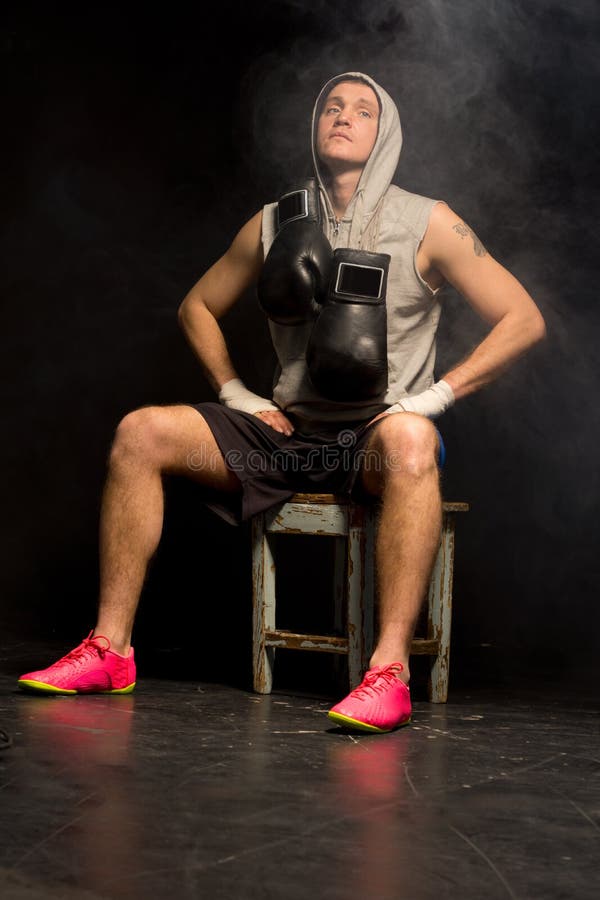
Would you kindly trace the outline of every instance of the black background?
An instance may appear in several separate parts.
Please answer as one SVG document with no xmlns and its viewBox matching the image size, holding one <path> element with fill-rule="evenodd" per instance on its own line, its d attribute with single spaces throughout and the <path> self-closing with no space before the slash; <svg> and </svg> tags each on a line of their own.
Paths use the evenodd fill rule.
<svg viewBox="0 0 600 900">
<path fill-rule="evenodd" d="M 576 676 L 593 664 L 598 649 L 600 566 L 598 551 L 598 231 L 599 9 L 594 2 L 475 2 L 264 2 L 251 5 L 222 0 L 213 7 L 142 9 L 5 7 L 0 21 L 2 214 L 1 222 L 3 477 L 0 625 L 17 638 L 77 641 L 94 623 L 97 577 L 96 529 L 105 462 L 114 429 L 124 414 L 139 405 L 215 399 L 177 325 L 176 310 L 187 290 L 228 245 L 240 226 L 309 165 L 308 123 L 312 102 L 324 80 L 342 70 L 363 70 L 377 78 L 399 103 L 405 142 L 396 181 L 409 190 L 444 199 L 475 229 L 488 249 L 523 281 L 546 316 L 549 338 L 493 385 L 459 404 L 441 420 L 449 455 L 444 480 L 445 497 L 470 502 L 472 511 L 458 522 L 453 663 L 473 678 L 520 666 L 561 678 Z M 249 528 L 232 529 L 204 509 L 194 484 L 169 482 L 164 539 L 148 579 L 134 637 L 148 671 L 179 673 L 187 652 L 194 677 L 249 680 L 250 590 Z M 236 366 L 250 387 L 267 392 L 273 361 L 264 322 L 251 292 L 223 322 Z M 460 298 L 449 289 L 440 331 L 438 374 L 462 356 L 486 332 Z M 313 570 L 301 598 L 317 603 L 314 582 L 324 578 Z"/>
</svg>

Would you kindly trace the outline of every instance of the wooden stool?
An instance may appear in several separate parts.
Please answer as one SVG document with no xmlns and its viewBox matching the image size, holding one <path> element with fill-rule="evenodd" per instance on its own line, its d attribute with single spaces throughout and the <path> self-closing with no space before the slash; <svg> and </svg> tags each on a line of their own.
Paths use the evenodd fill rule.
<svg viewBox="0 0 600 900">
<path fill-rule="evenodd" d="M 353 503 L 349 498 L 328 494 L 296 494 L 288 501 L 254 517 L 252 527 L 253 602 L 253 671 L 254 691 L 269 694 L 272 688 L 272 672 L 276 647 L 347 654 L 350 688 L 358 685 L 367 669 L 373 645 L 374 604 L 374 553 L 376 508 Z M 315 635 L 278 630 L 276 623 L 275 562 L 271 537 L 277 534 L 294 535 L 298 534 L 327 536 L 336 538 L 334 576 L 335 626 L 340 629 L 345 619 L 346 635 Z M 454 543 L 454 513 L 468 511 L 467 503 L 444 503 L 441 541 L 428 593 L 427 638 L 415 638 L 410 653 L 433 656 L 429 681 L 429 701 L 446 702 L 448 687 Z"/>
</svg>

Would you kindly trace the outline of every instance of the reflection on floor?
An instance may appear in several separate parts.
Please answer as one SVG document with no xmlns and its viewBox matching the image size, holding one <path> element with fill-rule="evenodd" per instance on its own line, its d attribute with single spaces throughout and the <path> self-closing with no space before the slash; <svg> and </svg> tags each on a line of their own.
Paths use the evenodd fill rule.
<svg viewBox="0 0 600 900">
<path fill-rule="evenodd" d="M 600 784 L 599 709 L 593 702 L 536 691 L 455 690 L 444 707 L 416 700 L 412 726 L 386 736 L 351 735 L 329 725 L 325 715 L 332 698 L 278 693 L 263 698 L 235 686 L 144 678 L 132 696 L 36 697 L 15 690 L 16 657 L 0 653 L 0 726 L 11 734 L 13 745 L 0 753 L 0 897 L 12 900 L 35 898 L 291 898 L 388 900 L 430 898 L 574 898 L 584 900 L 600 896 Z"/>
</svg>

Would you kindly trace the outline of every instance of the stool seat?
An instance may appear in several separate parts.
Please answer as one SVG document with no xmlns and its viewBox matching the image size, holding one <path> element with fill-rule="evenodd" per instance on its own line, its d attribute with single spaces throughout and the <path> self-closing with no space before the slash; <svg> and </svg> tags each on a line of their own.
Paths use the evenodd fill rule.
<svg viewBox="0 0 600 900">
<path fill-rule="evenodd" d="M 275 649 L 281 648 L 347 654 L 350 687 L 356 686 L 362 679 L 372 652 L 374 631 L 375 593 L 374 553 L 376 518 L 376 504 L 358 504 L 345 495 L 304 493 L 293 495 L 289 500 L 254 517 L 252 523 L 253 611 L 253 675 L 254 691 L 268 694 L 272 688 Z M 272 536 L 301 534 L 335 538 L 335 554 L 333 588 L 336 630 L 346 632 L 340 635 L 299 633 L 278 629 L 276 625 L 276 565 Z M 411 654 L 424 654 L 433 657 L 428 690 L 431 702 L 445 702 L 447 698 L 450 642 L 455 513 L 468 511 L 468 503 L 445 501 L 440 545 L 434 566 L 428 594 L 427 637 L 413 639 Z"/>
</svg>

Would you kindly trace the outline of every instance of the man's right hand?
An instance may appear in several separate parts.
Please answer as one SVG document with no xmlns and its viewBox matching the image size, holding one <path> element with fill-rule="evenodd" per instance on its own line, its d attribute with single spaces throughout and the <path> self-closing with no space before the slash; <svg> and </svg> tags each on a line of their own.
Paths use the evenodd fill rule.
<svg viewBox="0 0 600 900">
<path fill-rule="evenodd" d="M 273 402 L 265 399 L 247 389 L 240 378 L 231 380 L 222 386 L 219 393 L 219 401 L 228 408 L 240 410 L 258 417 L 275 430 L 288 436 L 292 434 L 294 429 L 291 423 Z"/>
</svg>

